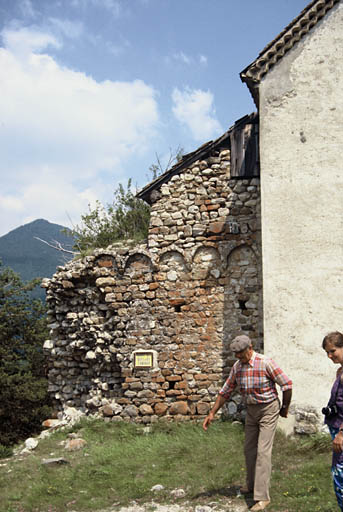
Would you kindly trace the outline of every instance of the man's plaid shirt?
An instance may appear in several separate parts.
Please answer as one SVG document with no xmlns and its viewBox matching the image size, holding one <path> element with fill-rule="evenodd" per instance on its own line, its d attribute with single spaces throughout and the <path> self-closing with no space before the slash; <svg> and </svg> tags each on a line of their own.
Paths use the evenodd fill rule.
<svg viewBox="0 0 343 512">
<path fill-rule="evenodd" d="M 238 359 L 232 368 L 229 376 L 219 393 L 227 400 L 236 387 L 237 387 L 247 404 L 268 403 L 278 398 L 276 387 L 276 383 L 280 386 L 282 391 L 292 389 L 292 382 L 287 376 L 276 364 L 273 360 L 255 352 L 248 363 L 242 364 Z"/>
</svg>

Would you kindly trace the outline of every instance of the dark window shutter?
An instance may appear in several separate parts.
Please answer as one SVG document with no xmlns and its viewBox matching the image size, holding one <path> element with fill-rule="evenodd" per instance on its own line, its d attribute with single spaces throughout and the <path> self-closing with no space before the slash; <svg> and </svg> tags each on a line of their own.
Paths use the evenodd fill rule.
<svg viewBox="0 0 343 512">
<path fill-rule="evenodd" d="M 244 179 L 247 178 L 257 177 L 260 175 L 259 154 L 259 144 L 258 123 L 249 123 L 234 128 L 230 135 L 231 151 L 231 177 Z"/>
</svg>

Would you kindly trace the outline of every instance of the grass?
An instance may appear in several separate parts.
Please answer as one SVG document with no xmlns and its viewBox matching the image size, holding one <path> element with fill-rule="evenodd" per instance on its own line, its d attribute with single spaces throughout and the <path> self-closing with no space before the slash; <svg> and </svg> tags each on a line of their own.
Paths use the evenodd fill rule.
<svg viewBox="0 0 343 512">
<path fill-rule="evenodd" d="M 241 425 L 218 421 L 205 434 L 199 424 L 184 423 L 172 424 L 162 422 L 151 427 L 149 432 L 142 426 L 124 423 L 107 423 L 93 420 L 80 422 L 72 431 L 87 441 L 86 447 L 77 452 L 67 452 L 63 444 L 69 431 L 60 431 L 41 441 L 32 454 L 20 460 L 16 457 L 0 461 L 0 512 L 62 512 L 69 511 L 82 512 L 95 511 L 110 507 L 113 511 L 135 499 L 139 503 L 157 500 L 161 503 L 173 502 L 170 491 L 177 488 L 184 488 L 187 502 L 196 504 L 217 501 L 223 504 L 233 497 L 227 492 L 229 487 L 244 483 L 243 430 Z M 268 512 L 331 512 L 338 509 L 332 487 L 330 473 L 330 436 L 322 435 L 309 438 L 287 439 L 278 431 L 274 445 L 271 495 L 272 503 L 268 508 Z M 42 465 L 42 458 L 65 457 L 69 464 L 49 466 Z M 150 489 L 157 484 L 162 484 L 165 489 L 156 495 Z"/>
</svg>

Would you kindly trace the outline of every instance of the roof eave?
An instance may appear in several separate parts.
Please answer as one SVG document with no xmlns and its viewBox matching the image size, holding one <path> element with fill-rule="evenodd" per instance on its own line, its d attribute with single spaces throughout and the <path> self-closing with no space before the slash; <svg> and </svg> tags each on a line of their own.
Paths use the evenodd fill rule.
<svg viewBox="0 0 343 512">
<path fill-rule="evenodd" d="M 259 82 L 252 79 L 247 76 L 245 72 L 247 70 L 243 70 L 240 74 L 240 78 L 242 82 L 246 84 L 250 92 L 257 110 L 259 110 Z"/>
<path fill-rule="evenodd" d="M 251 93 L 257 108 L 259 103 L 259 85 L 262 79 L 284 56 L 291 49 L 305 36 L 309 33 L 312 28 L 336 5 L 342 0 L 312 0 L 291 23 L 286 26 L 274 40 L 273 40 L 263 49 L 255 60 L 240 73 L 241 81 L 246 83 Z"/>
<path fill-rule="evenodd" d="M 241 125 L 250 121 L 253 122 L 257 122 L 257 113 L 253 113 L 242 117 L 233 124 L 225 133 L 215 140 L 207 142 L 194 151 L 186 155 L 172 167 L 159 176 L 140 190 L 136 195 L 136 197 L 142 199 L 149 204 L 153 204 L 150 195 L 152 191 L 160 188 L 162 184 L 167 182 L 174 176 L 180 173 L 182 169 L 186 168 L 193 164 L 195 161 L 205 159 L 214 150 L 219 147 L 230 147 L 230 135 L 233 130 Z"/>
</svg>

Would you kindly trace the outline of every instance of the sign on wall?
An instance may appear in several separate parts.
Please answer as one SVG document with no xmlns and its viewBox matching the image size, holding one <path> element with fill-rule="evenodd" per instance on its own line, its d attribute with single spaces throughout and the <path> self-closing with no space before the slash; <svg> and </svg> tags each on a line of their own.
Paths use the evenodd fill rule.
<svg viewBox="0 0 343 512">
<path fill-rule="evenodd" d="M 139 351 L 134 353 L 134 368 L 152 368 L 153 366 L 153 353 L 152 351 L 148 351 L 144 352 Z"/>
</svg>

